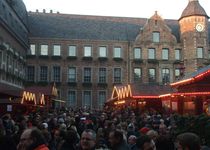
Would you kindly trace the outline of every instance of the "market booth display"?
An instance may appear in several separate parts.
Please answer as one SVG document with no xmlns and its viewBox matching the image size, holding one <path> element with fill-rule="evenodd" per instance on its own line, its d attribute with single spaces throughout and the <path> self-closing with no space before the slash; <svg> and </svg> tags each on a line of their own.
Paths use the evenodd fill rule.
<svg viewBox="0 0 210 150">
<path fill-rule="evenodd" d="M 129 85 L 121 86 L 114 86 L 111 98 L 106 102 L 106 106 L 111 107 L 118 108 L 120 109 L 128 107 L 141 110 L 142 111 L 150 109 L 158 111 L 161 111 L 162 107 L 162 102 L 159 94 L 165 94 L 171 92 L 172 92 L 172 90 L 169 86 L 165 85 L 146 85 L 127 84 Z"/>
<path fill-rule="evenodd" d="M 166 110 L 170 112 L 176 112 L 180 114 L 189 114 L 198 115 L 204 113 L 210 115 L 210 65 L 203 68 L 198 71 L 193 73 L 188 76 L 186 76 L 182 79 L 169 85 L 141 85 L 135 86 L 137 85 L 114 86 L 111 98 L 106 102 L 106 106 L 117 108 L 121 109 L 126 107 L 137 108 L 141 110 L 146 110 L 153 109 L 159 111 Z"/>
<path fill-rule="evenodd" d="M 164 103 L 166 99 L 168 99 L 169 105 L 172 110 L 176 110 L 178 113 L 183 114 L 193 114 L 198 115 L 204 113 L 210 114 L 210 65 L 209 65 L 190 75 L 185 77 L 184 79 L 177 82 L 171 84 L 172 87 L 177 89 L 177 93 L 172 93 L 162 98 L 163 102 Z"/>
<path fill-rule="evenodd" d="M 45 86 L 34 86 L 26 87 L 24 91 L 23 92 L 21 100 L 21 104 L 27 107 L 27 108 L 29 112 L 34 110 L 35 109 L 40 108 L 38 109 L 45 108 L 43 109 L 48 110 L 53 107 L 54 103 L 53 102 L 53 98 L 54 100 L 57 96 L 58 95 L 57 90 L 55 84 L 51 85 Z"/>
<path fill-rule="evenodd" d="M 20 92 L 20 96 L 16 98 L 12 99 L 6 99 L 3 101 L 1 101 L 1 109 L 0 114 L 2 115 L 6 113 L 16 114 L 19 113 L 27 113 L 31 112 L 36 111 L 39 109 L 42 109 L 46 111 L 53 107 L 54 103 L 54 99 L 56 99 L 58 92 L 57 94 L 57 89 L 54 83 L 53 85 L 43 86 L 33 86 L 27 87 L 23 90 Z"/>
</svg>

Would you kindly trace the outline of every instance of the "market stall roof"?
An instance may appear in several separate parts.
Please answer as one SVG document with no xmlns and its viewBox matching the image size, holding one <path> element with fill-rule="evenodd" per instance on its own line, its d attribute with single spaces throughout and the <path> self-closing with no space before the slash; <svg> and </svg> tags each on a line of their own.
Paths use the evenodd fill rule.
<svg viewBox="0 0 210 150">
<path fill-rule="evenodd" d="M 173 89 L 168 85 L 149 84 L 148 84 L 130 84 L 126 85 L 120 85 L 114 86 L 112 93 L 112 94 L 111 98 L 106 101 L 109 102 L 113 102 L 115 101 L 124 99 L 129 98 L 159 98 L 161 94 L 162 95 L 175 92 L 175 90 Z"/>
<path fill-rule="evenodd" d="M 21 94 L 23 90 L 23 88 L 15 86 L 13 86 L 3 83 L 1 83 L 0 86 L 0 96 L 1 98 L 12 97 L 21 97 Z"/>
<path fill-rule="evenodd" d="M 210 76 L 210 65 L 207 65 L 209 66 L 204 67 L 201 69 L 195 72 L 193 72 L 193 73 L 186 76 L 181 80 L 178 81 L 170 84 L 172 87 L 178 87 L 184 85 L 191 84 L 195 82 L 197 82 L 208 76 Z"/>
<path fill-rule="evenodd" d="M 52 96 L 57 96 L 58 92 L 57 94 L 57 89 L 54 83 L 53 85 L 41 86 L 36 85 L 34 86 L 27 87 L 26 86 L 25 91 L 35 93 L 41 93 L 45 95 Z"/>
<path fill-rule="evenodd" d="M 175 92 L 175 90 L 171 88 L 168 84 L 166 85 L 150 84 L 132 84 L 131 86 L 132 88 L 133 96 L 157 96 L 169 93 Z"/>
</svg>

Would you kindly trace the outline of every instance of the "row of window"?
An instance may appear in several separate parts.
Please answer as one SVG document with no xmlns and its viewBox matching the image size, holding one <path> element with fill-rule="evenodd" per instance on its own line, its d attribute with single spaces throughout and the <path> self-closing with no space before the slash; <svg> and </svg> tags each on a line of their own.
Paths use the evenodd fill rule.
<svg viewBox="0 0 210 150">
<path fill-rule="evenodd" d="M 39 81 L 41 82 L 45 82 L 49 81 L 49 70 L 48 66 L 40 66 L 39 71 Z M 78 82 L 77 81 L 77 71 L 76 67 L 70 67 L 68 68 L 67 77 L 67 82 L 74 83 Z M 51 81 L 56 82 L 61 82 L 61 67 L 59 66 L 53 66 L 51 72 L 52 72 Z M 90 67 L 84 67 L 83 70 L 83 82 L 86 83 L 91 83 L 93 79 L 92 78 L 92 68 Z M 107 83 L 107 68 L 99 68 L 98 71 L 98 83 Z M 122 69 L 120 68 L 113 68 L 113 82 L 116 83 L 121 83 L 122 81 Z M 35 67 L 33 66 L 28 66 L 27 69 L 27 80 L 33 82 L 35 81 Z"/>
<path fill-rule="evenodd" d="M 113 57 L 116 58 L 122 58 L 123 54 L 122 49 L 121 47 L 114 47 L 113 52 Z M 76 57 L 77 55 L 77 47 L 74 45 L 70 45 L 68 48 L 68 56 Z M 107 57 L 108 52 L 107 51 L 107 47 L 105 46 L 100 46 L 98 50 L 98 57 Z M 92 57 L 92 47 L 90 46 L 84 46 L 83 56 L 86 57 Z M 61 45 L 53 45 L 53 49 L 52 54 L 54 56 L 61 56 Z M 142 59 L 142 52 L 141 48 L 134 48 L 134 59 Z M 40 48 L 40 55 L 43 56 L 48 56 L 48 45 L 41 45 Z M 153 48 L 149 48 L 148 51 L 148 59 L 155 59 L 155 49 Z M 169 59 L 169 49 L 163 49 L 162 52 L 162 59 Z M 177 49 L 175 51 L 175 58 L 176 60 L 180 60 L 181 58 L 181 50 Z M 36 55 L 36 46 L 37 45 L 33 44 L 31 46 L 31 51 L 30 55 Z"/>
<path fill-rule="evenodd" d="M 170 69 L 166 68 L 163 68 L 161 71 L 162 82 L 163 84 L 170 83 Z M 156 73 L 156 69 L 154 68 L 149 68 L 148 71 L 148 82 L 152 83 L 153 82 L 157 82 L 156 75 L 157 77 Z M 134 82 L 137 82 L 142 80 L 142 69 L 140 68 L 134 68 L 133 73 L 134 77 L 133 75 Z M 174 74 L 176 79 L 178 79 L 180 77 L 181 73 L 179 68 L 177 68 L 176 70 L 175 68 Z"/>
<path fill-rule="evenodd" d="M 14 85 L 12 86 L 23 88 L 23 80 L 20 80 L 20 76 L 18 77 L 16 77 L 6 74 L 0 70 L 0 82 L 8 83 L 10 85 Z"/>
<path fill-rule="evenodd" d="M 93 106 L 92 95 L 92 91 L 90 90 L 84 90 L 86 91 L 82 91 L 82 107 L 92 108 Z M 73 90 L 69 90 L 67 94 L 67 102 L 66 100 L 67 106 L 70 106 L 74 108 L 77 106 L 78 106 L 77 103 L 77 91 Z M 97 92 L 97 104 L 98 108 L 103 108 L 105 102 L 107 98 L 107 92 L 105 90 L 101 90 Z"/>
<path fill-rule="evenodd" d="M 76 57 L 77 55 L 77 49 L 76 45 L 69 45 L 68 48 L 68 56 L 72 57 Z M 105 46 L 100 46 L 98 49 L 98 57 L 107 57 L 108 55 L 107 47 Z M 116 58 L 122 58 L 123 56 L 123 52 L 121 47 L 114 47 L 113 52 L 113 57 Z M 91 57 L 93 56 L 92 47 L 93 46 L 84 46 L 83 56 L 86 57 Z M 52 57 L 53 56 L 61 56 L 61 45 L 53 45 Z M 49 50 L 48 45 L 41 45 L 40 48 L 40 55 L 43 56 L 48 56 L 49 54 Z M 142 49 L 138 47 L 136 48 L 134 48 L 134 59 L 142 59 Z M 154 48 L 149 48 L 148 51 L 148 59 L 156 59 L 156 49 Z M 164 60 L 168 60 L 169 58 L 169 49 L 167 48 L 163 48 L 162 50 L 162 54 L 161 58 Z M 202 58 L 204 57 L 203 52 L 204 54 L 203 49 L 202 47 L 198 47 L 197 50 L 197 58 Z M 181 50 L 179 49 L 175 49 L 175 60 L 181 60 Z M 35 44 L 31 44 L 31 50 L 30 55 L 36 55 L 36 46 Z"/>
<path fill-rule="evenodd" d="M 77 55 L 77 47 L 74 45 L 70 45 L 68 48 L 68 56 L 72 57 L 76 57 Z M 92 46 L 84 46 L 83 56 L 86 57 L 92 57 L 93 53 L 92 50 Z M 38 53 L 42 56 L 48 56 L 49 54 L 49 50 L 48 45 L 40 45 L 40 53 Z M 52 57 L 53 56 L 61 56 L 61 45 L 53 45 Z M 114 51 L 113 54 L 114 58 L 122 58 L 122 48 L 120 47 L 114 47 Z M 98 53 L 99 57 L 107 57 L 107 47 L 105 46 L 100 46 L 99 49 Z M 36 55 L 36 46 L 35 44 L 31 44 L 30 46 L 30 50 L 31 50 L 29 55 Z"/>
<path fill-rule="evenodd" d="M 25 76 L 25 71 L 23 59 L 22 57 L 14 57 L 14 55 L 5 51 L 0 50 L 0 69 L 13 74 L 17 75 L 22 77 Z"/>
<path fill-rule="evenodd" d="M 75 83 L 78 81 L 77 76 L 77 68 L 75 67 L 70 67 L 68 68 L 67 77 L 67 82 L 71 83 Z M 90 67 L 84 67 L 83 70 L 83 79 L 83 83 L 91 83 L 93 79 L 91 78 L 93 78 L 92 73 L 93 75 L 92 68 Z M 61 67 L 59 66 L 53 66 L 51 72 L 52 72 L 51 81 L 56 82 L 61 82 Z M 39 75 L 39 81 L 43 82 L 47 82 L 49 77 L 49 75 L 48 66 L 40 66 Z M 98 73 L 97 71 L 98 79 L 98 83 L 107 83 L 107 78 L 108 72 L 107 68 L 105 68 L 101 67 L 103 68 L 98 68 Z M 120 68 L 113 68 L 113 83 L 121 83 L 122 81 L 122 69 Z M 170 70 L 167 68 L 163 68 L 161 72 L 162 72 L 161 77 L 162 77 L 162 81 L 164 84 L 170 82 Z M 35 81 L 35 67 L 33 66 L 28 66 L 27 73 L 27 80 L 33 82 Z M 141 81 L 142 79 L 142 69 L 140 68 L 134 68 L 133 73 L 133 78 L 134 82 Z M 148 71 L 148 81 L 151 82 L 157 82 L 156 77 L 156 69 L 154 68 L 149 68 Z M 180 69 L 175 69 L 175 78 L 178 78 L 180 75 Z"/>
<path fill-rule="evenodd" d="M 134 48 L 134 59 L 142 59 L 142 52 L 141 48 Z M 149 48 L 148 51 L 148 59 L 156 59 L 156 49 L 154 48 Z M 165 48 L 163 48 L 162 51 L 161 56 L 162 60 L 168 60 L 169 58 L 169 49 Z M 198 47 L 197 50 L 197 58 L 204 58 L 204 51 L 202 47 Z M 181 50 L 179 49 L 175 49 L 175 60 L 181 60 Z"/>
</svg>

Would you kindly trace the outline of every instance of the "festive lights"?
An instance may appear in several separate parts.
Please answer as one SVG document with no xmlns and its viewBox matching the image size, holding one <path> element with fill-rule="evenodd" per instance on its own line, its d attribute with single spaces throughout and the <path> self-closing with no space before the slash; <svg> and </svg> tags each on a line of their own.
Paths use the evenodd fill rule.
<svg viewBox="0 0 210 150">
<path fill-rule="evenodd" d="M 159 96 L 159 98 L 168 97 L 182 96 L 195 96 L 206 95 L 210 95 L 210 92 L 191 92 L 189 93 L 174 93 L 162 95 Z"/>
<path fill-rule="evenodd" d="M 23 94 L 21 102 L 22 105 L 24 102 L 25 101 L 30 101 L 34 102 L 35 106 L 36 104 L 36 98 L 35 94 L 30 92 L 24 91 Z"/>
<path fill-rule="evenodd" d="M 55 82 L 52 88 L 52 95 L 54 96 L 58 96 L 58 92 L 56 87 L 55 86 Z"/>
<path fill-rule="evenodd" d="M 116 96 L 118 99 L 118 100 L 126 98 L 132 97 L 132 94 L 130 85 L 126 85 L 128 86 L 118 87 L 114 86 L 114 88 L 112 94 L 111 99 L 114 99 Z M 117 95 L 117 96 L 114 95 L 118 94 Z"/>
<path fill-rule="evenodd" d="M 135 99 L 146 98 L 159 98 L 159 96 L 131 96 Z"/>
<path fill-rule="evenodd" d="M 125 102 L 125 100 L 121 100 L 123 101 L 118 101 L 113 104 L 117 105 L 124 104 Z"/>
<path fill-rule="evenodd" d="M 187 79 L 183 80 L 173 83 L 169 84 L 172 86 L 176 86 L 184 84 L 189 84 L 194 82 L 197 81 L 201 80 L 201 79 L 210 74 L 210 70 L 207 70 L 207 71 L 200 74 L 194 77 Z"/>
<path fill-rule="evenodd" d="M 24 102 L 28 102 L 28 101 L 33 103 L 35 105 L 40 104 L 41 105 L 45 105 L 45 101 L 44 94 L 42 94 L 40 93 L 36 95 L 35 93 L 27 92 L 29 91 L 24 91 L 22 96 L 21 103 L 22 104 L 24 104 Z"/>
<path fill-rule="evenodd" d="M 183 80 L 173 83 L 169 84 L 172 86 L 178 86 L 178 85 L 190 83 L 194 81 L 194 78 L 191 78 Z"/>
</svg>

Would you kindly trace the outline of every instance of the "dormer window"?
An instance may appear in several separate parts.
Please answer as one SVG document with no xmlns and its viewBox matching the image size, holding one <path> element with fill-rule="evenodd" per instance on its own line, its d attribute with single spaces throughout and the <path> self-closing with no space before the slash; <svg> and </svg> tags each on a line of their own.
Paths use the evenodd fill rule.
<svg viewBox="0 0 210 150">
<path fill-rule="evenodd" d="M 160 33 L 156 31 L 154 31 L 152 35 L 153 40 L 152 38 L 153 42 L 159 43 L 160 41 Z"/>
</svg>

